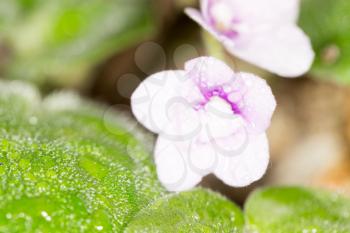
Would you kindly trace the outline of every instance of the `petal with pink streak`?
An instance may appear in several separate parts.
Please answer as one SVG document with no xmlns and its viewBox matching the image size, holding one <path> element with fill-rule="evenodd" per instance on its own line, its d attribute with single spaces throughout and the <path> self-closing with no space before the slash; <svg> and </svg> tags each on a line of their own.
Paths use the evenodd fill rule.
<svg viewBox="0 0 350 233">
<path fill-rule="evenodd" d="M 205 137 L 201 140 L 209 142 L 218 139 L 227 137 L 235 133 L 245 127 L 246 127 L 246 122 L 241 116 L 237 114 L 233 114 L 232 111 L 231 106 L 223 100 L 217 97 L 211 99 L 211 101 L 206 105 L 205 110 L 205 114 L 201 114 L 201 120 L 203 127 L 203 131 L 205 131 Z"/>
<path fill-rule="evenodd" d="M 215 58 L 211 57 L 200 57 L 191 60 L 185 63 L 185 70 L 189 76 L 193 79 L 197 78 L 208 86 L 216 86 L 235 81 L 235 75 L 231 68 L 223 62 Z"/>
<path fill-rule="evenodd" d="M 254 75 L 249 73 L 245 73 L 241 72 L 236 74 L 244 83 L 245 87 L 246 87 L 240 105 L 240 109 L 242 117 L 247 121 L 248 125 L 248 129 L 250 133 L 261 133 L 267 130 L 270 124 L 273 113 L 276 107 L 276 101 L 273 94 L 271 89 L 264 79 L 262 79 Z"/>
<path fill-rule="evenodd" d="M 226 38 L 226 36 L 222 35 L 211 25 L 210 25 L 209 21 L 206 20 L 202 14 L 202 13 L 195 9 L 191 8 L 187 8 L 186 7 L 185 12 L 187 15 L 201 26 L 207 31 L 220 41 L 225 40 Z"/>
</svg>

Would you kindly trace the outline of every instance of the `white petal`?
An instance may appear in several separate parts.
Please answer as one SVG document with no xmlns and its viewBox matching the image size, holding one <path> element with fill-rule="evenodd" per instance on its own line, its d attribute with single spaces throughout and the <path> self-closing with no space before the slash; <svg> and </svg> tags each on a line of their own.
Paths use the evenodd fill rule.
<svg viewBox="0 0 350 233">
<path fill-rule="evenodd" d="M 235 78 L 235 74 L 230 67 L 220 60 L 213 57 L 200 57 L 191 60 L 185 63 L 185 69 L 191 77 L 199 77 L 201 81 L 202 81 L 209 86 L 215 86 L 224 84 L 229 82 L 233 82 Z"/>
<path fill-rule="evenodd" d="M 246 22 L 246 21 L 254 23 L 273 23 L 277 24 L 294 23 L 296 22 L 298 17 L 299 11 L 299 0 L 222 0 L 227 2 L 227 6 L 238 13 L 242 18 L 241 20 Z"/>
<path fill-rule="evenodd" d="M 200 116 L 198 112 L 190 105 L 186 102 L 183 102 L 183 100 L 179 99 L 179 102 L 174 101 L 169 103 L 167 109 L 167 113 L 169 121 L 165 127 L 158 132 L 160 136 L 169 140 L 178 141 L 186 141 L 191 140 L 198 135 L 201 130 L 202 126 L 200 120 Z"/>
<path fill-rule="evenodd" d="M 271 119 L 276 107 L 276 101 L 271 90 L 271 89 L 264 79 L 262 79 L 252 74 L 240 72 L 241 73 L 237 73 L 237 77 L 245 84 L 245 89 L 243 92 L 243 97 L 240 103 L 240 108 L 241 114 L 248 123 L 250 133 L 251 132 L 259 134 L 265 132 L 270 125 Z"/>
<path fill-rule="evenodd" d="M 260 31 L 256 31 L 251 34 L 241 35 L 245 38 L 240 38 L 240 42 L 238 44 L 226 39 L 224 42 L 225 47 L 233 54 L 242 59 L 281 76 L 288 77 L 294 77 L 302 75 L 309 70 L 313 62 L 314 54 L 309 38 L 304 33 L 301 29 L 294 25 L 286 25 L 278 28 L 272 27 L 265 28 Z"/>
<path fill-rule="evenodd" d="M 196 141 L 198 140 L 193 140 L 190 146 L 188 153 L 188 161 L 189 169 L 190 169 L 194 172 L 201 175 L 202 176 L 204 176 L 214 171 L 218 164 L 218 153 L 216 152 L 214 147 L 209 143 L 203 143 Z"/>
<path fill-rule="evenodd" d="M 181 108 L 189 104 L 188 101 L 184 96 L 183 90 L 193 93 L 199 92 L 194 85 L 191 85 L 190 80 L 186 78 L 184 71 L 163 71 L 165 72 L 160 72 L 153 75 L 144 80 L 134 92 L 131 97 L 131 105 L 133 113 L 139 122 L 140 122 L 151 131 L 159 134 L 178 114 L 172 114 L 173 110 L 181 105 Z M 191 87 L 184 88 L 188 86 Z"/>
<path fill-rule="evenodd" d="M 265 134 L 260 135 L 256 136 L 249 135 L 248 142 L 241 145 L 242 146 L 240 153 L 233 153 L 230 155 L 223 155 L 219 157 L 219 163 L 216 170 L 214 171 L 215 175 L 228 185 L 238 187 L 246 186 L 259 179 L 263 176 L 266 171 L 268 164 L 269 158 L 269 154 L 268 143 L 267 138 Z M 232 137 L 232 143 L 235 143 L 235 137 Z M 245 141 L 240 140 L 242 144 Z"/>
<path fill-rule="evenodd" d="M 158 177 L 161 183 L 170 191 L 182 191 L 190 189 L 200 182 L 202 176 L 198 174 L 192 169 L 190 168 L 189 163 L 188 157 L 190 145 L 190 141 L 179 142 L 168 140 L 162 137 L 159 137 L 156 144 L 155 151 L 155 161 L 157 168 Z"/>
</svg>

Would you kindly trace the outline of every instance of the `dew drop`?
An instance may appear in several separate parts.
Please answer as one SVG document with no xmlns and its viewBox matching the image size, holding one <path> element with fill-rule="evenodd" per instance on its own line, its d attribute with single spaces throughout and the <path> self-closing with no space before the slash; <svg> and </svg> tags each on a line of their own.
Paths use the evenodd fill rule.
<svg viewBox="0 0 350 233">
<path fill-rule="evenodd" d="M 41 213 L 42 217 L 44 217 L 46 221 L 51 221 L 52 220 L 51 215 L 50 217 L 46 211 L 42 211 Z"/>
</svg>

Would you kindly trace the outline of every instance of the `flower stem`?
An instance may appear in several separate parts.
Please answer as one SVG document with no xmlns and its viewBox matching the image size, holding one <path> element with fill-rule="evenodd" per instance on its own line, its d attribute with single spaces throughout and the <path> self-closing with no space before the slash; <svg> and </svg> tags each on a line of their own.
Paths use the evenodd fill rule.
<svg viewBox="0 0 350 233">
<path fill-rule="evenodd" d="M 207 55 L 212 56 L 224 61 L 226 60 L 226 55 L 224 49 L 219 41 L 218 41 L 211 35 L 207 32 L 203 30 L 201 32 L 202 38 Z"/>
</svg>

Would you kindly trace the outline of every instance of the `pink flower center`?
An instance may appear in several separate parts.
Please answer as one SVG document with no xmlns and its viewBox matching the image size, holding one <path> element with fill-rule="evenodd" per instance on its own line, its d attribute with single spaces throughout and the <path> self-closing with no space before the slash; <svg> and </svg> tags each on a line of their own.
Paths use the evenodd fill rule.
<svg viewBox="0 0 350 233">
<path fill-rule="evenodd" d="M 218 86 L 208 87 L 206 83 L 202 82 L 200 82 L 198 86 L 199 89 L 201 93 L 205 100 L 201 102 L 194 107 L 196 111 L 197 110 L 203 109 L 211 100 L 212 98 L 217 97 L 218 97 L 223 100 L 232 107 L 231 108 L 231 109 L 234 114 L 241 114 L 241 111 L 237 103 L 231 100 L 230 100 L 229 96 L 231 93 L 226 92 L 222 86 Z"/>
</svg>

